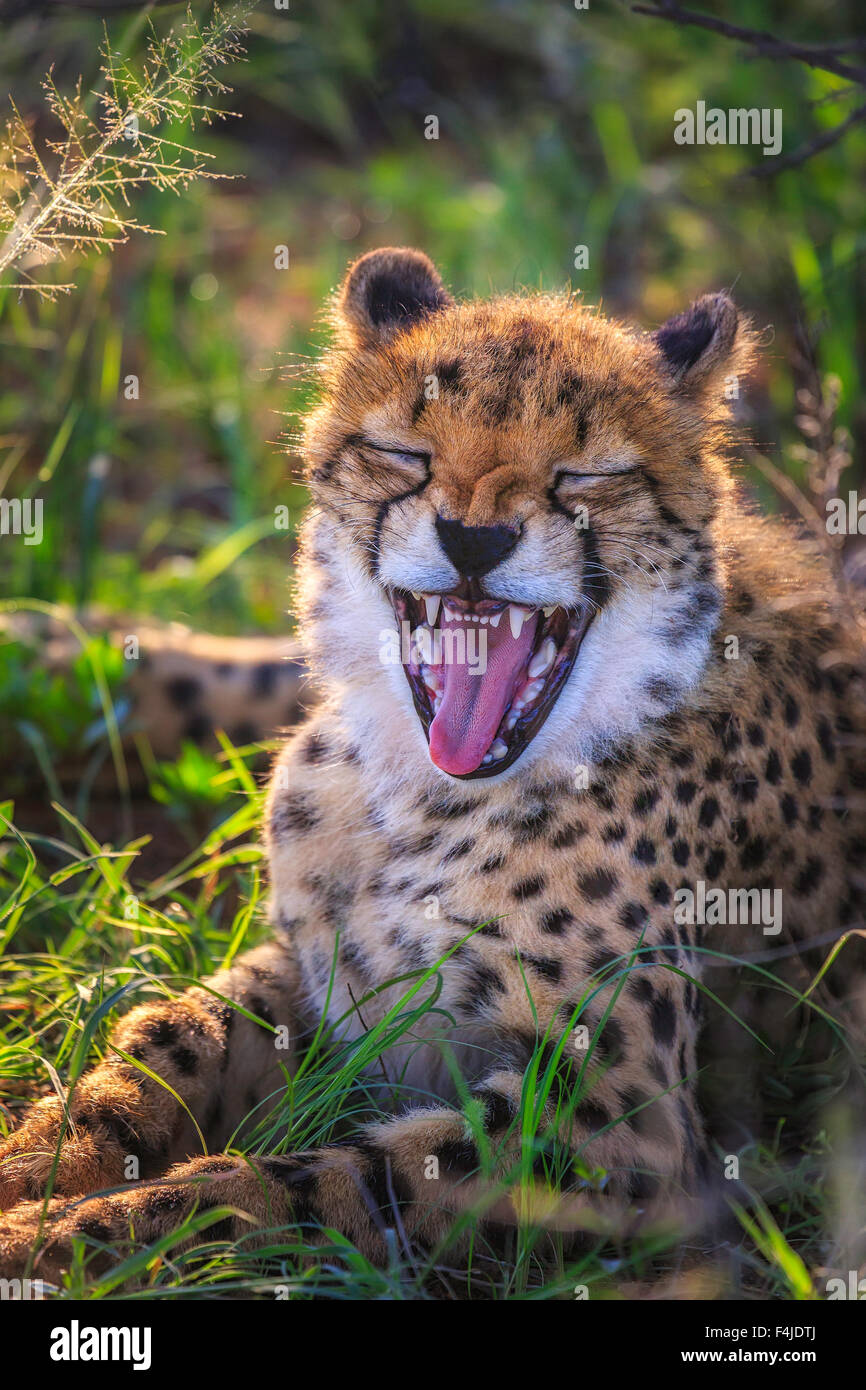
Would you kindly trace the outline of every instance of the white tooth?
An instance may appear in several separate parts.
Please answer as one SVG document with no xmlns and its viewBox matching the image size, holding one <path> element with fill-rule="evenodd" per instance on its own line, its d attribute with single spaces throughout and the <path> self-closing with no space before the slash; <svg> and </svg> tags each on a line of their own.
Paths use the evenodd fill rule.
<svg viewBox="0 0 866 1390">
<path fill-rule="evenodd" d="M 524 623 L 530 615 L 529 610 L 514 604 L 510 604 L 508 610 L 511 629 L 513 637 L 517 639 L 520 635 Z"/>
<path fill-rule="evenodd" d="M 539 677 L 545 674 L 552 666 L 556 656 L 556 645 L 553 639 L 548 636 L 534 655 L 528 667 L 528 676 L 532 678 Z"/>
<path fill-rule="evenodd" d="M 486 765 L 490 764 L 493 760 L 491 754 L 487 752 L 482 759 L 482 765 Z"/>
<path fill-rule="evenodd" d="M 430 669 L 425 669 L 423 673 L 423 679 L 426 686 L 431 693 L 437 694 L 441 693 L 443 688 L 441 678 L 437 671 Z"/>
<path fill-rule="evenodd" d="M 506 731 L 509 731 L 514 728 L 520 716 L 520 711 L 513 708 L 512 709 L 507 718 L 505 724 Z"/>
<path fill-rule="evenodd" d="M 544 617 L 550 617 L 558 605 L 552 605 L 543 608 L 542 610 Z"/>
<path fill-rule="evenodd" d="M 443 698 L 442 694 L 437 694 L 434 698 L 433 703 L 433 707 L 434 715 L 436 714 L 441 706 Z"/>
<path fill-rule="evenodd" d="M 423 597 L 423 594 L 414 591 L 410 591 L 414 600 L 421 601 Z"/>
<path fill-rule="evenodd" d="M 492 627 L 497 628 L 501 620 L 503 610 L 500 611 L 490 616 L 489 622 Z"/>
<path fill-rule="evenodd" d="M 489 619 L 487 615 L 482 615 L 479 619 L 480 623 L 484 625 L 488 623 Z"/>
<path fill-rule="evenodd" d="M 508 752 L 508 747 L 502 739 L 497 738 L 490 749 L 490 755 L 492 759 L 498 761 L 505 757 Z"/>
<path fill-rule="evenodd" d="M 424 599 L 426 610 L 427 623 L 432 627 L 434 626 L 437 618 L 442 598 L 438 595 L 426 595 Z"/>
<path fill-rule="evenodd" d="M 523 687 L 520 692 L 520 698 L 524 704 L 531 703 L 541 692 L 544 688 L 544 681 L 540 679 L 536 679 Z"/>
</svg>

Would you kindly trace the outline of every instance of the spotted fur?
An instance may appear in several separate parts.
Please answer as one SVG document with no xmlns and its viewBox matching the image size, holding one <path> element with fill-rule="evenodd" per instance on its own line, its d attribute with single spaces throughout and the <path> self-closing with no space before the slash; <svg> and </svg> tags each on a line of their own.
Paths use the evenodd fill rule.
<svg viewBox="0 0 866 1390">
<path fill-rule="evenodd" d="M 455 303 L 421 253 L 385 250 L 357 261 L 335 301 L 335 343 L 322 368 L 322 399 L 308 421 L 306 449 L 313 502 L 301 545 L 299 619 L 318 707 L 286 740 L 272 775 L 265 822 L 275 944 L 212 985 L 262 1019 L 238 1021 L 205 990 L 136 1010 L 118 1026 L 113 1054 L 78 1087 L 57 1181 L 44 1267 L 63 1268 L 70 1234 L 92 1221 L 96 1239 L 155 1238 L 196 1203 L 231 1204 L 268 1229 L 294 1220 L 339 1227 L 373 1259 L 384 1259 L 386 1224 L 429 1246 L 441 1238 L 481 1164 L 440 1046 L 446 1034 L 503 1167 L 520 1148 L 516 1117 L 527 1067 L 541 1037 L 554 1043 L 580 1019 L 594 1040 L 589 1065 L 567 1037 L 547 1106 L 578 1164 L 545 1219 L 575 1232 L 606 1207 L 622 1222 L 699 1192 L 713 1153 L 697 1089 L 706 986 L 727 996 L 761 1034 L 780 1029 L 790 998 L 749 990 L 746 970 L 723 970 L 709 952 L 749 956 L 776 947 L 781 973 L 797 990 L 808 984 L 835 939 L 861 925 L 864 767 L 860 637 L 814 551 L 781 523 L 752 515 L 732 482 L 725 380 L 748 370 L 752 335 L 726 296 L 707 296 L 656 334 L 640 334 L 560 296 Z M 382 634 L 395 626 L 392 591 L 448 592 L 461 581 L 436 521 L 472 528 L 507 528 L 519 538 L 483 578 L 487 593 L 529 606 L 590 604 L 593 616 L 569 679 L 536 737 L 501 775 L 453 779 L 433 765 L 403 669 L 381 663 Z M 138 1144 L 153 1175 L 196 1146 L 174 1102 L 122 1059 L 132 1052 L 171 1083 L 217 1142 L 274 1081 L 269 1029 L 282 1021 L 302 1040 L 324 1015 L 343 1038 L 360 1038 L 406 989 L 387 982 L 442 962 L 439 1007 L 384 1062 L 409 1103 L 353 1140 L 279 1160 L 194 1159 L 169 1171 L 164 1182 L 66 1209 L 64 1199 L 118 1182 L 120 1154 Z M 1 1203 L 11 1207 L 0 1241 L 10 1267 L 29 1249 L 61 1113 L 56 1101 L 41 1102 L 5 1146 Z M 675 893 L 703 879 L 712 887 L 782 889 L 784 930 L 769 940 L 758 926 L 707 928 L 675 920 Z M 734 1121 L 742 1136 L 759 1123 L 757 1047 L 737 1028 L 709 1056 L 709 1069 L 739 1081 Z M 863 1046 L 863 941 L 853 937 L 844 950 L 848 1019 Z M 585 1176 L 595 1167 L 610 1173 L 602 1195 Z M 432 1155 L 446 1180 L 437 1187 L 424 1177 Z M 575 507 L 585 504 L 590 525 L 574 527 Z M 489 1220 L 515 1219 L 499 1205 Z"/>
</svg>

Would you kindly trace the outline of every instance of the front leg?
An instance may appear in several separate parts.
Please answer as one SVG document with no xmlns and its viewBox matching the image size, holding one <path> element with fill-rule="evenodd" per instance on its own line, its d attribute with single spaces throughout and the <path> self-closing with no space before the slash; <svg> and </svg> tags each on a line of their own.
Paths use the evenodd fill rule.
<svg viewBox="0 0 866 1390">
<path fill-rule="evenodd" d="M 205 1157 L 173 1168 L 161 1182 L 74 1204 L 52 1201 L 43 1242 L 31 1272 L 57 1280 L 70 1263 L 74 1236 L 113 1246 L 114 1256 L 102 1252 L 92 1257 L 97 1267 L 118 1256 L 130 1242 L 147 1246 L 181 1225 L 188 1216 L 223 1206 L 236 1209 L 213 1230 L 178 1241 L 175 1251 L 202 1239 L 273 1240 L 273 1230 L 297 1224 L 338 1229 L 374 1264 L 388 1259 L 388 1228 L 427 1252 L 449 1244 L 458 1257 L 466 1249 L 466 1236 L 451 1237 L 455 1219 L 478 1204 L 481 1238 L 522 1222 L 555 1227 L 568 1234 L 622 1230 L 624 1211 L 647 1206 L 647 1163 L 669 1197 L 677 1188 L 678 1159 L 686 1136 L 674 1132 L 678 1111 L 668 1095 L 647 1103 L 662 1105 L 652 1141 L 635 1117 L 606 1127 L 595 1089 L 571 1106 L 563 1093 L 551 1096 L 540 1126 L 542 1139 L 556 1132 L 568 1161 L 552 1185 L 545 1147 L 521 1136 L 523 1075 L 503 1069 L 474 1088 L 476 1126 L 459 1110 L 444 1108 L 415 1109 L 404 1116 L 368 1126 L 359 1138 L 282 1158 Z M 30 1202 L 15 1209 L 0 1232 L 0 1268 L 7 1272 L 22 1272 L 37 1240 L 42 1205 Z M 593 1171 L 607 1170 L 605 1183 L 595 1182 Z"/>
<path fill-rule="evenodd" d="M 276 940 L 254 950 L 208 982 L 211 988 L 194 988 L 175 1000 L 140 1005 L 120 1020 L 110 1036 L 108 1057 L 79 1080 L 67 1108 L 56 1095 L 38 1101 L 7 1140 L 0 1143 L 0 1211 L 50 1191 L 67 1197 L 105 1189 L 162 1172 L 176 1159 L 202 1148 L 196 1127 L 173 1093 L 180 1097 L 210 1145 L 222 1145 L 253 1105 L 281 1083 L 280 1061 L 288 1065 L 291 1054 L 275 1047 L 275 1026 L 284 1024 L 294 1040 L 298 1033 L 296 968 L 287 947 Z M 264 1021 L 256 1024 L 217 996 L 230 1000 Z M 164 1085 L 133 1064 L 137 1061 L 164 1081 Z"/>
</svg>

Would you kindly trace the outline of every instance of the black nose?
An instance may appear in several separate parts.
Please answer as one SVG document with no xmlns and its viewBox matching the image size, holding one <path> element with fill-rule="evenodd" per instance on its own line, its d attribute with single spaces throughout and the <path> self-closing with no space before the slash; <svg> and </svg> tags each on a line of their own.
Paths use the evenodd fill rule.
<svg viewBox="0 0 866 1390">
<path fill-rule="evenodd" d="M 481 577 L 490 571 L 510 554 L 519 539 L 519 531 L 503 525 L 483 526 L 467 526 L 459 521 L 437 516 L 435 525 L 443 549 L 457 570 L 466 578 Z"/>
</svg>

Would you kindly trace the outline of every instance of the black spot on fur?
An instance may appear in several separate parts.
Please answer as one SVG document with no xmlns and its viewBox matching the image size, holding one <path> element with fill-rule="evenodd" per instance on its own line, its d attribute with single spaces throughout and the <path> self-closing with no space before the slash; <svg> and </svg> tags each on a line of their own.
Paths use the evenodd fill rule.
<svg viewBox="0 0 866 1390">
<path fill-rule="evenodd" d="M 188 709 L 199 697 L 202 691 L 201 682 L 193 677 L 174 677 L 166 682 L 165 690 L 172 703 L 180 709 Z"/>
<path fill-rule="evenodd" d="M 785 793 L 780 800 L 780 805 L 783 817 L 787 825 L 792 825 L 797 821 L 799 814 L 798 806 L 795 797 L 789 793 Z"/>
<path fill-rule="evenodd" d="M 522 881 L 515 885 L 512 890 L 512 895 L 515 899 L 522 900 L 536 896 L 542 892 L 545 886 L 545 880 L 543 875 L 538 875 Z"/>
<path fill-rule="evenodd" d="M 565 908 L 557 908 L 543 914 L 539 921 L 539 927 L 543 932 L 555 935 L 561 935 L 570 924 L 574 922 L 574 918 L 571 912 Z"/>
<path fill-rule="evenodd" d="M 796 889 L 798 893 L 805 894 L 811 893 L 818 885 L 823 877 L 824 867 L 822 862 L 816 855 L 808 858 L 804 867 L 798 876 L 796 883 Z"/>
<path fill-rule="evenodd" d="M 183 731 L 183 738 L 189 740 L 198 745 L 203 743 L 213 736 L 213 725 L 211 720 L 203 714 L 199 714 L 192 717 L 186 724 Z"/>
<path fill-rule="evenodd" d="M 248 1001 L 249 1012 L 253 1013 L 265 1023 L 271 1026 L 275 1026 L 275 1018 L 267 1002 L 260 995 L 252 995 Z"/>
<path fill-rule="evenodd" d="M 319 822 L 319 815 L 309 799 L 299 794 L 282 794 L 275 801 L 272 808 L 270 822 L 270 831 L 276 842 L 292 833 L 304 833 L 314 828 Z"/>
<path fill-rule="evenodd" d="M 825 758 L 830 763 L 834 762 L 836 755 L 836 747 L 832 729 L 827 718 L 822 716 L 819 720 L 817 726 L 817 732 L 818 740 Z"/>
<path fill-rule="evenodd" d="M 266 698 L 273 694 L 280 672 L 280 664 L 273 662 L 258 664 L 253 670 L 252 685 L 252 695 L 254 699 Z"/>
<path fill-rule="evenodd" d="M 467 1174 L 476 1170 L 480 1164 L 480 1156 L 474 1142 L 469 1139 L 450 1140 L 439 1145 L 433 1152 L 439 1161 L 440 1169 L 453 1174 Z"/>
<path fill-rule="evenodd" d="M 608 898 L 616 886 L 618 881 L 615 875 L 606 870 L 601 869 L 581 876 L 578 881 L 578 886 L 582 894 L 590 901 L 596 901 Z"/>
<path fill-rule="evenodd" d="M 442 862 L 446 863 L 454 861 L 464 857 L 474 848 L 475 844 L 474 839 L 464 839 L 453 846 L 444 854 Z"/>
<path fill-rule="evenodd" d="M 535 956 L 520 952 L 520 959 L 528 965 L 543 978 L 552 983 L 556 983 L 561 979 L 562 971 L 562 961 Z M 515 952 L 515 957 L 519 953 Z"/>
<path fill-rule="evenodd" d="M 319 731 L 312 731 L 304 741 L 302 755 L 304 762 L 311 765 L 319 765 L 327 759 L 331 751 L 327 741 Z"/>
<path fill-rule="evenodd" d="M 771 749 L 768 754 L 765 772 L 766 777 L 769 783 L 776 786 L 781 780 L 782 774 L 782 767 L 781 760 L 778 753 L 775 749 Z"/>
<path fill-rule="evenodd" d="M 505 858 L 502 854 L 489 857 L 485 860 L 481 866 L 481 871 L 485 873 L 494 872 L 502 868 L 505 862 Z"/>
<path fill-rule="evenodd" d="M 731 786 L 733 793 L 738 800 L 747 804 L 755 801 L 758 795 L 759 785 L 757 777 L 753 774 L 740 770 L 736 774 L 732 781 Z"/>
<path fill-rule="evenodd" d="M 791 767 L 797 781 L 802 785 L 807 785 L 811 779 L 812 769 L 812 763 L 811 756 L 807 749 L 800 749 L 794 756 L 791 761 Z"/>
<path fill-rule="evenodd" d="M 670 996 L 658 994 L 653 1003 L 651 1011 L 651 1026 L 654 1039 L 659 1045 L 669 1047 L 674 1041 L 676 1034 L 676 1010 Z"/>
<path fill-rule="evenodd" d="M 586 833 L 585 827 L 578 823 L 564 827 L 555 833 L 550 840 L 551 847 L 555 849 L 569 848 Z"/>
<path fill-rule="evenodd" d="M 485 1131 L 491 1135 L 501 1133 L 509 1129 L 515 1117 L 517 1112 L 511 1099 L 500 1092 L 486 1087 L 480 1087 L 472 1092 L 473 1097 L 481 1102 L 485 1109 Z"/>
<path fill-rule="evenodd" d="M 144 1036 L 149 1043 L 157 1047 L 170 1046 L 178 1041 L 177 1025 L 164 1017 L 147 1025 L 143 1031 Z"/>
<path fill-rule="evenodd" d="M 611 1123 L 612 1116 L 601 1104 L 592 1100 L 585 1100 L 579 1104 L 575 1112 L 575 1120 L 580 1123 L 584 1123 L 592 1133 L 596 1133 Z"/>
<path fill-rule="evenodd" d="M 657 859 L 656 849 L 652 842 L 646 837 L 640 837 L 635 843 L 632 853 L 635 860 L 640 863 L 647 865 L 652 865 L 656 863 Z"/>
<path fill-rule="evenodd" d="M 463 996 L 463 1007 L 470 1013 L 476 1012 L 478 1008 L 491 1004 L 497 995 L 505 992 L 505 984 L 496 971 L 484 965 L 479 965 L 473 969 Z"/>
<path fill-rule="evenodd" d="M 198 1060 L 194 1052 L 188 1048 L 181 1046 L 173 1049 L 170 1055 L 173 1063 L 180 1072 L 186 1075 L 194 1075 L 198 1068 Z"/>
<path fill-rule="evenodd" d="M 655 902 L 665 905 L 669 904 L 672 896 L 670 887 L 663 879 L 655 878 L 650 885 L 650 892 L 652 897 Z"/>
<path fill-rule="evenodd" d="M 644 927 L 648 920 L 647 909 L 641 904 L 637 902 L 627 902 L 619 911 L 619 923 L 628 930 L 639 931 Z"/>
<path fill-rule="evenodd" d="M 651 788 L 643 790 L 636 795 L 633 802 L 633 811 L 637 814 L 642 816 L 647 814 L 655 806 L 658 801 L 660 793 L 657 788 Z"/>
<path fill-rule="evenodd" d="M 743 869 L 750 870 L 760 867 L 765 861 L 767 850 L 766 842 L 760 835 L 747 840 L 740 853 L 740 863 Z"/>
</svg>

